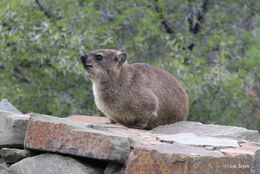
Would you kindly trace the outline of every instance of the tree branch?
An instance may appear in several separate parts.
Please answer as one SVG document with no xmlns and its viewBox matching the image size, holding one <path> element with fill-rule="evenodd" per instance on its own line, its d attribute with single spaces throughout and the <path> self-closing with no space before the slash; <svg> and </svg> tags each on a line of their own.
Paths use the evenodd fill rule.
<svg viewBox="0 0 260 174">
<path fill-rule="evenodd" d="M 158 0 L 154 0 L 155 4 L 155 9 L 156 11 L 159 15 L 161 22 L 161 23 L 164 27 L 167 33 L 172 34 L 174 33 L 174 31 L 172 27 L 170 25 L 168 21 L 164 16 L 162 10 L 159 6 L 158 4 Z"/>
<path fill-rule="evenodd" d="M 16 66 L 13 68 L 14 75 L 19 78 L 20 82 L 29 83 L 33 82 L 32 81 L 32 80 L 25 76 L 22 76 L 21 73 L 20 68 Z"/>
<path fill-rule="evenodd" d="M 207 13 L 208 5 L 208 0 L 204 0 L 200 9 L 196 10 L 194 10 L 192 4 L 191 6 L 191 1 L 193 0 L 189 0 L 189 7 L 190 11 L 187 21 L 188 19 L 189 26 L 189 30 L 194 34 L 198 34 L 196 33 L 200 32 L 202 23 L 204 22 L 206 11 Z"/>
<path fill-rule="evenodd" d="M 41 11 L 43 11 L 45 15 L 49 18 L 53 18 L 52 17 L 51 13 L 46 10 L 41 4 L 39 1 L 40 0 L 35 0 L 36 3 Z"/>
</svg>

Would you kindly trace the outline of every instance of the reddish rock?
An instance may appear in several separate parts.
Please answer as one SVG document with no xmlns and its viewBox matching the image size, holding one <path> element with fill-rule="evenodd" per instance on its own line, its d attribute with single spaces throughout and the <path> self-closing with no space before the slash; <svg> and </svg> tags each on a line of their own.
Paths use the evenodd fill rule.
<svg viewBox="0 0 260 174">
<path fill-rule="evenodd" d="M 87 124 L 75 121 L 63 119 L 45 115 L 35 114 L 31 114 L 29 120 L 24 144 L 27 149 L 41 150 L 42 151 L 56 152 L 84 157 L 98 159 L 114 161 L 120 163 L 124 163 L 127 157 L 130 152 L 130 148 L 129 137 L 110 132 L 97 130 L 95 129 L 89 128 Z"/>
<path fill-rule="evenodd" d="M 202 150 L 195 150 L 196 152 L 194 154 L 194 147 L 178 144 L 172 144 L 166 145 L 163 144 L 159 145 L 136 146 L 129 156 L 129 157 L 125 165 L 125 174 L 170 174 L 174 173 L 179 174 L 245 174 L 250 173 L 252 162 L 252 157 L 246 154 L 242 155 L 230 156 L 215 156 Z"/>
</svg>

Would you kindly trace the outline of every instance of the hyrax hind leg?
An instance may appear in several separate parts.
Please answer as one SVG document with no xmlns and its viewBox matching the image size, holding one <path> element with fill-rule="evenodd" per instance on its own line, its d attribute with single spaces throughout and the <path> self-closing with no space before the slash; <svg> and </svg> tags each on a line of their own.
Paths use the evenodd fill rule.
<svg viewBox="0 0 260 174">
<path fill-rule="evenodd" d="M 130 127 L 142 129 L 146 129 L 147 125 L 148 125 L 152 118 L 157 117 L 157 114 L 159 106 L 159 100 L 157 96 L 155 95 L 153 91 L 147 88 L 142 88 L 141 93 L 142 94 L 138 97 L 137 98 L 136 103 L 133 104 L 134 108 L 134 113 L 136 117 L 136 120 L 134 124 L 130 125 Z"/>
</svg>

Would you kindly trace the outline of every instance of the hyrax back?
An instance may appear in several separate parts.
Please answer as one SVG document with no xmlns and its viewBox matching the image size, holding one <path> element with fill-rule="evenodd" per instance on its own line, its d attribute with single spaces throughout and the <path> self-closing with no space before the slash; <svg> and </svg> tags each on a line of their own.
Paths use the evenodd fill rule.
<svg viewBox="0 0 260 174">
<path fill-rule="evenodd" d="M 92 83 L 95 102 L 97 106 L 110 120 L 126 126 L 144 129 L 151 129 L 159 125 L 170 124 L 179 121 L 186 120 L 189 106 L 188 97 L 185 91 L 171 74 L 163 69 L 142 63 L 132 64 L 127 64 L 127 54 L 116 50 L 106 49 L 100 49 L 91 52 L 81 57 L 81 59 L 88 76 Z"/>
</svg>

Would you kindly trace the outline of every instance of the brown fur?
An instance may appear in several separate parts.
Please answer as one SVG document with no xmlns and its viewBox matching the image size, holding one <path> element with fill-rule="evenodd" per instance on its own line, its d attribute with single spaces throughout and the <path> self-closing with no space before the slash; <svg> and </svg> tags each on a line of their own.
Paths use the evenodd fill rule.
<svg viewBox="0 0 260 174">
<path fill-rule="evenodd" d="M 188 97 L 185 91 L 171 74 L 163 69 L 142 63 L 128 64 L 126 60 L 126 54 L 116 50 L 106 49 L 101 49 L 90 52 L 87 56 L 86 60 L 82 62 L 86 70 L 88 76 L 92 82 L 95 101 L 97 106 L 109 119 L 113 121 L 129 127 L 133 127 L 145 129 L 151 129 L 159 125 L 169 124 L 179 121 L 186 120 L 188 112 Z M 95 58 L 97 54 L 103 55 L 103 59 L 99 61 Z M 88 68 L 86 64 L 92 65 Z"/>
</svg>

